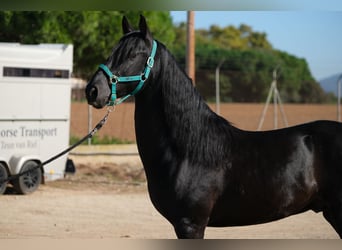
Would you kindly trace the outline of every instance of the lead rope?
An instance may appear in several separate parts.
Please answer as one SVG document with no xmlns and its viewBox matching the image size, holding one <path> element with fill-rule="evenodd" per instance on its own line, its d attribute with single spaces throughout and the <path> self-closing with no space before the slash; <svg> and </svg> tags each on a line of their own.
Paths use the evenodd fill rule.
<svg viewBox="0 0 342 250">
<path fill-rule="evenodd" d="M 88 139 L 93 137 L 103 126 L 107 121 L 110 113 L 115 110 L 115 106 L 108 106 L 107 108 L 107 112 L 105 115 L 89 133 L 77 142 L 61 152 L 55 155 L 47 160 L 32 168 L 20 173 L 13 175 L 9 176 L 7 179 L 1 180 L 0 181 L 0 185 L 1 185 L 6 182 L 11 181 L 20 177 L 21 176 L 26 174 L 37 169 L 41 168 L 51 162 L 55 160 L 74 149 L 74 148 L 78 146 Z"/>
</svg>

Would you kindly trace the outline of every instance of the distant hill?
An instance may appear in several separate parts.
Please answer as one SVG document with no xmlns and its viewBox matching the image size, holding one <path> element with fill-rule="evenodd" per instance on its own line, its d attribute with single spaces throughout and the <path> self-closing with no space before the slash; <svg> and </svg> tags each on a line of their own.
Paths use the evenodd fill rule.
<svg viewBox="0 0 342 250">
<path fill-rule="evenodd" d="M 338 74 L 333 75 L 329 77 L 319 80 L 320 87 L 321 86 L 325 92 L 329 92 L 334 93 L 337 97 L 337 82 L 339 78 L 342 74 L 342 73 L 338 73 Z"/>
</svg>

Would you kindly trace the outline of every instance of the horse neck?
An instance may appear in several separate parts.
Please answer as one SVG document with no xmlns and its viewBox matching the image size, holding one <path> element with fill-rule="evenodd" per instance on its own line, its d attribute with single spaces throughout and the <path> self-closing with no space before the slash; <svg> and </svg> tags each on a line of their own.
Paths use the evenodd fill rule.
<svg viewBox="0 0 342 250">
<path fill-rule="evenodd" d="M 158 74 L 153 76 L 152 82 L 149 82 L 142 94 L 137 96 L 136 101 L 136 115 L 135 113 L 137 140 L 138 144 L 143 140 L 150 145 L 154 143 L 156 145 L 167 142 L 173 145 L 177 151 L 183 154 L 192 154 L 196 155 L 196 153 L 190 151 L 196 150 L 200 140 L 205 140 L 206 128 L 210 125 L 210 121 L 217 119 L 217 116 L 211 111 L 197 91 L 193 86 L 191 81 L 186 75 L 178 66 L 172 56 L 167 50 L 162 48 L 159 52 L 159 62 L 157 67 L 153 69 Z"/>
</svg>

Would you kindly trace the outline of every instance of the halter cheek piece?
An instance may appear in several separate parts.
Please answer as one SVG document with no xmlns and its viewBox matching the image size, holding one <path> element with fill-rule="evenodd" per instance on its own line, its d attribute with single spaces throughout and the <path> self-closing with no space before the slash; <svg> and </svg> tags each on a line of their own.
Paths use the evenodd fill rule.
<svg viewBox="0 0 342 250">
<path fill-rule="evenodd" d="M 99 67 L 109 78 L 109 79 L 111 86 L 111 100 L 107 103 L 109 104 L 106 105 L 111 106 L 119 104 L 123 102 L 128 98 L 137 94 L 142 88 L 144 84 L 144 83 L 148 78 L 151 70 L 154 64 L 154 58 L 156 53 L 157 47 L 157 43 L 154 39 L 150 56 L 147 60 L 145 69 L 144 70 L 140 75 L 128 76 L 118 76 L 114 75 L 106 65 L 102 64 L 99 65 Z M 116 87 L 117 83 L 125 83 L 132 82 L 134 81 L 139 81 L 139 82 L 135 89 L 129 94 L 117 100 Z"/>
</svg>

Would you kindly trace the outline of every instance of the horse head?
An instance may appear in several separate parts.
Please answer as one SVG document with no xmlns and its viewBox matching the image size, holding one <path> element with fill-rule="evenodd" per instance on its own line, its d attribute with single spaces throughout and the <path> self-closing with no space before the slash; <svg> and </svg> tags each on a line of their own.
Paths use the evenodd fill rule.
<svg viewBox="0 0 342 250">
<path fill-rule="evenodd" d="M 139 31 L 134 31 L 125 16 L 123 17 L 122 24 L 123 36 L 113 50 L 111 54 L 103 65 L 102 63 L 89 82 L 86 87 L 86 96 L 88 103 L 96 108 L 102 108 L 108 104 L 112 105 L 120 102 L 117 98 L 125 99 L 138 93 L 143 87 L 145 81 L 148 77 L 153 66 L 154 56 L 156 52 L 157 44 L 153 39 L 144 17 L 140 15 Z"/>
</svg>

